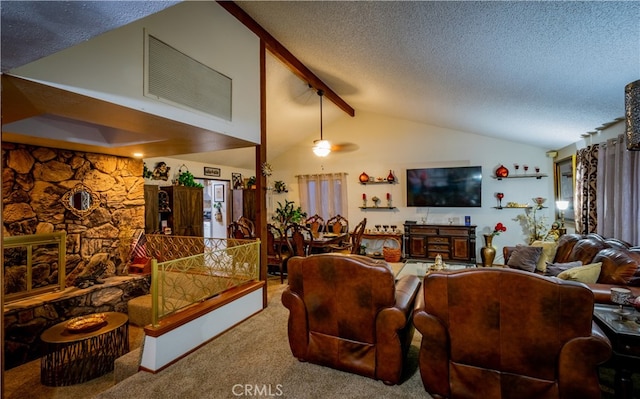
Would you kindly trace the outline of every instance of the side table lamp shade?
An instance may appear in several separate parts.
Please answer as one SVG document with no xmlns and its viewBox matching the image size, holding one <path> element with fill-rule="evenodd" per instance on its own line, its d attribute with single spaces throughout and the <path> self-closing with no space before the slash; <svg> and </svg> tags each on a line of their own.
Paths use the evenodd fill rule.
<svg viewBox="0 0 640 399">
<path fill-rule="evenodd" d="M 636 151 L 640 151 L 640 79 L 625 86 L 625 110 L 627 150 Z"/>
<path fill-rule="evenodd" d="M 569 204 L 569 201 L 563 200 L 559 200 L 557 201 L 556 202 L 556 206 L 560 212 L 561 223 L 560 228 L 560 233 L 561 235 L 566 233 L 564 214 L 564 211 L 568 208 Z"/>
</svg>

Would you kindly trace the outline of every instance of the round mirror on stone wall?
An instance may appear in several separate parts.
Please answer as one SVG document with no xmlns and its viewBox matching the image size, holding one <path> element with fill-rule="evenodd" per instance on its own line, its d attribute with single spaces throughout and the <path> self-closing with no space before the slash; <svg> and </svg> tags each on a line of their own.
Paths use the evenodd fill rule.
<svg viewBox="0 0 640 399">
<path fill-rule="evenodd" d="M 62 200 L 61 200 L 64 207 L 75 215 L 82 218 L 88 215 L 99 206 L 99 201 L 98 196 L 88 187 L 81 183 L 80 183 L 63 195 Z"/>
</svg>

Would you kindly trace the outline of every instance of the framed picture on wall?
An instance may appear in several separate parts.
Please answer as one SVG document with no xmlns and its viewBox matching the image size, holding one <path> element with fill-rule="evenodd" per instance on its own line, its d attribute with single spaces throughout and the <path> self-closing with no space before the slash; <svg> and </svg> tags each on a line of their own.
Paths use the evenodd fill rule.
<svg viewBox="0 0 640 399">
<path fill-rule="evenodd" d="M 555 181 L 556 201 L 561 200 L 569 201 L 569 206 L 564 212 L 564 217 L 565 221 L 575 221 L 574 203 L 575 181 L 575 161 L 573 156 L 555 162 L 555 170 L 554 177 Z"/>
<path fill-rule="evenodd" d="M 242 174 L 238 173 L 232 173 L 232 185 L 233 189 L 242 189 L 243 187 L 243 181 Z"/>
<path fill-rule="evenodd" d="M 207 176 L 220 177 L 221 175 L 221 170 L 220 168 L 208 167 L 204 167 L 204 175 Z"/>
<path fill-rule="evenodd" d="M 224 202 L 224 185 L 222 184 L 215 184 L 214 187 L 214 201 L 217 202 Z"/>
</svg>

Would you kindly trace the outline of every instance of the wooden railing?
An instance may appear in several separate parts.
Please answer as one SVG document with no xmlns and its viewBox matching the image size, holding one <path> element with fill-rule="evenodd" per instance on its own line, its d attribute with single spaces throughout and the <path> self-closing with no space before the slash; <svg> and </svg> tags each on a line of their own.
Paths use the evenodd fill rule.
<svg viewBox="0 0 640 399">
<path fill-rule="evenodd" d="M 259 279 L 260 242 L 256 240 L 218 239 L 156 235 L 147 237 L 147 255 L 152 257 L 151 270 L 152 325 L 157 326 L 160 319 L 190 305 L 206 300 L 245 283 Z M 158 258 L 165 260 L 159 263 Z"/>
</svg>

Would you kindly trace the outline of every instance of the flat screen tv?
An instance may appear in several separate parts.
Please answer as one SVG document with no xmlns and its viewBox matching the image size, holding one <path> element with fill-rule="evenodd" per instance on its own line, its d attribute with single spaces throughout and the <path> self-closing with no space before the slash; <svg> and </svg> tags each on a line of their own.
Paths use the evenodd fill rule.
<svg viewBox="0 0 640 399">
<path fill-rule="evenodd" d="M 467 167 L 453 167 L 410 169 L 406 170 L 406 195 L 408 207 L 481 207 L 482 166 L 469 166 Z"/>
</svg>

